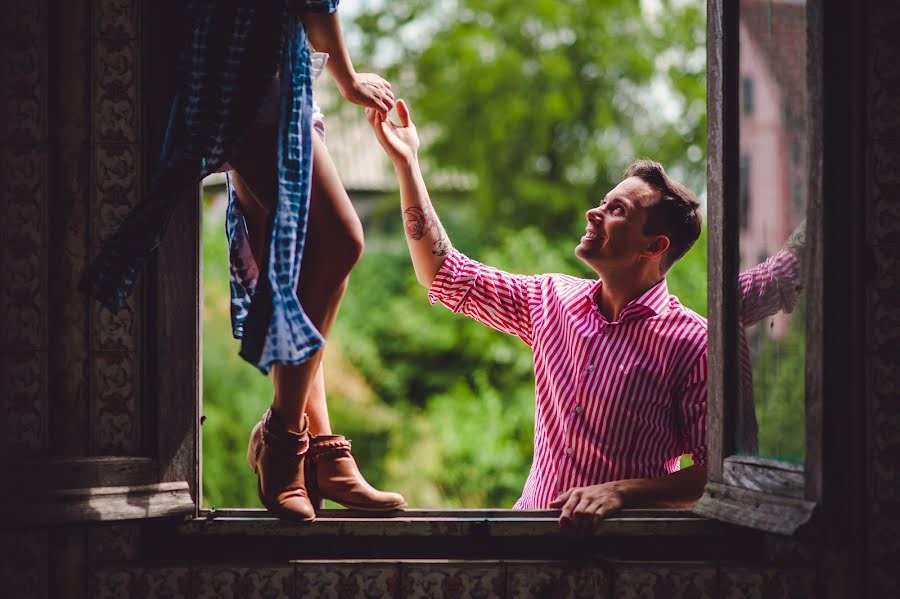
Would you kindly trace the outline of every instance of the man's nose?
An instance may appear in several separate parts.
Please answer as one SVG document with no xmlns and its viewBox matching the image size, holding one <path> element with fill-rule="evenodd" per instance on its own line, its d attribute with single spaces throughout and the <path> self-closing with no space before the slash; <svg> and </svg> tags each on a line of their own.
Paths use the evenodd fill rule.
<svg viewBox="0 0 900 599">
<path fill-rule="evenodd" d="M 597 222 L 601 220 L 601 214 L 600 210 L 596 207 L 589 209 L 586 213 L 586 220 L 592 223 Z"/>
</svg>

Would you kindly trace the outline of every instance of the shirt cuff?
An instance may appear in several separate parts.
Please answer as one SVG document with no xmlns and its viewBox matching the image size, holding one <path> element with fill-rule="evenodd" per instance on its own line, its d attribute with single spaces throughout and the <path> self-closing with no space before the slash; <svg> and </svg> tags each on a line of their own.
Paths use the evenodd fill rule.
<svg viewBox="0 0 900 599">
<path fill-rule="evenodd" d="M 444 261 L 442 266 L 433 280 L 428 292 L 429 302 L 433 305 L 439 301 L 454 312 L 460 312 L 478 276 L 478 263 L 453 249 Z"/>
<path fill-rule="evenodd" d="M 694 465 L 704 466 L 708 466 L 708 460 L 707 447 L 704 445 L 693 449 L 689 452 L 693 461 Z"/>
</svg>

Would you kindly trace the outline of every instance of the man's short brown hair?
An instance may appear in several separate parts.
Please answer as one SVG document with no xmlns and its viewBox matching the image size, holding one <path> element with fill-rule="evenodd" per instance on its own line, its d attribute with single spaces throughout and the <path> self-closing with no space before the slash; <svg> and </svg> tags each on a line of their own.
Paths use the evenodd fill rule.
<svg viewBox="0 0 900 599">
<path fill-rule="evenodd" d="M 699 236 L 701 231 L 700 205 L 695 194 L 686 187 L 668 176 L 661 164 L 645 158 L 634 162 L 626 169 L 625 177 L 638 177 L 661 194 L 659 200 L 647 207 L 647 218 L 644 228 L 644 235 L 665 235 L 670 240 L 670 246 L 663 257 L 661 264 L 662 272 L 666 273 L 674 263 L 687 253 Z"/>
</svg>

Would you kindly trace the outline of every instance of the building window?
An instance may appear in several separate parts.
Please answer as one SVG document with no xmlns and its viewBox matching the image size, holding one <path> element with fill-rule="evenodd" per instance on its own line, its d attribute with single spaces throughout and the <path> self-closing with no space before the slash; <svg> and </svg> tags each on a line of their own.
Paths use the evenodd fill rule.
<svg viewBox="0 0 900 599">
<path fill-rule="evenodd" d="M 740 156 L 740 227 L 745 230 L 749 228 L 750 194 L 750 175 L 751 161 L 750 156 L 745 154 Z"/>
<path fill-rule="evenodd" d="M 744 115 L 752 115 L 754 108 L 754 83 L 752 78 L 748 77 L 744 77 L 742 80 L 742 85 L 741 89 L 742 93 L 742 111 Z"/>
</svg>

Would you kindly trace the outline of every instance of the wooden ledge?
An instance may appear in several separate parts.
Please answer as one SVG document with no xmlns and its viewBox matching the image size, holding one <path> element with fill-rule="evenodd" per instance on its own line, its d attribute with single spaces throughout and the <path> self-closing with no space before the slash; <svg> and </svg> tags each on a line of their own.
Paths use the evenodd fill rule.
<svg viewBox="0 0 900 599">
<path fill-rule="evenodd" d="M 172 556 L 173 549 L 182 557 L 190 559 L 240 559 L 252 554 L 257 559 L 409 559 L 413 558 L 468 559 L 574 559 L 584 555 L 624 558 L 651 555 L 673 559 L 687 554 L 711 558 L 728 551 L 730 526 L 680 510 L 627 510 L 607 519 L 591 534 L 558 529 L 558 511 L 517 511 L 501 509 L 441 510 L 408 509 L 385 514 L 376 514 L 343 510 L 325 510 L 316 521 L 308 523 L 288 523 L 274 518 L 264 510 L 220 509 L 201 512 L 200 517 L 157 528 L 148 539 L 148 555 Z"/>
<path fill-rule="evenodd" d="M 239 535 L 243 536 L 286 537 L 359 536 L 400 537 L 404 536 L 483 537 L 555 536 L 566 535 L 557 525 L 558 511 L 488 509 L 456 510 L 430 510 L 424 509 L 400 510 L 384 514 L 346 510 L 325 510 L 314 522 L 297 524 L 280 521 L 263 510 L 243 509 L 204 510 L 199 517 L 181 524 L 181 534 L 206 536 Z M 684 510 L 626 510 L 607 519 L 594 531 L 593 536 L 644 536 L 721 535 L 724 527 L 720 524 Z"/>
<path fill-rule="evenodd" d="M 31 527 L 44 525 L 141 519 L 188 515 L 194 513 L 194 504 L 186 481 L 142 485 L 69 489 L 40 493 L 26 493 L 13 497 L 5 497 L 0 506 L 4 511 L 4 527 Z"/>
</svg>

